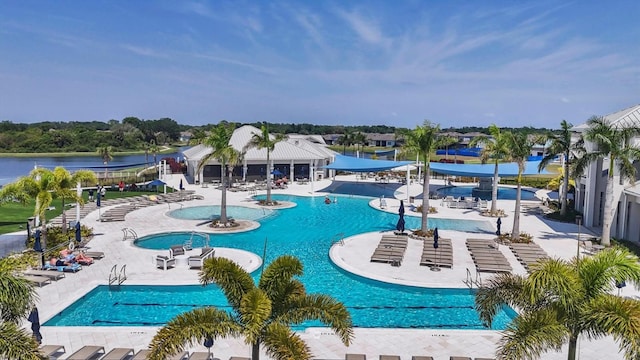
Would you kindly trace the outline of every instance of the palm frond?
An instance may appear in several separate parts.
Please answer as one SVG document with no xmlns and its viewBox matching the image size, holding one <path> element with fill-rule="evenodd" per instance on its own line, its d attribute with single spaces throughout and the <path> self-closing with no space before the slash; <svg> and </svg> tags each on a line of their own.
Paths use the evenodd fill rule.
<svg viewBox="0 0 640 360">
<path fill-rule="evenodd" d="M 220 287 L 232 307 L 238 310 L 243 295 L 256 287 L 251 276 L 241 267 L 230 259 L 219 257 L 214 257 L 204 261 L 203 267 L 200 273 L 200 282 L 204 285 L 215 283 Z"/>
<path fill-rule="evenodd" d="M 586 294 L 589 299 L 595 298 L 604 292 L 610 291 L 614 289 L 615 282 L 624 281 L 632 283 L 640 283 L 640 263 L 638 263 L 638 258 L 626 249 L 619 247 L 615 247 L 598 253 L 594 256 L 581 260 L 578 269 Z"/>
<path fill-rule="evenodd" d="M 303 266 L 299 259 L 290 255 L 284 255 L 279 257 L 269 264 L 264 270 L 261 276 L 258 287 L 264 290 L 269 295 L 276 290 L 279 285 L 290 281 L 295 276 L 299 276 L 303 274 Z"/>
<path fill-rule="evenodd" d="M 150 343 L 151 351 L 149 359 L 155 359 L 160 360 L 165 359 L 170 355 L 175 354 L 183 350 L 186 344 L 192 346 L 201 344 L 207 338 L 234 336 L 241 334 L 242 328 L 237 322 L 229 313 L 210 307 L 203 307 L 179 315 L 174 318 L 158 331 Z"/>
<path fill-rule="evenodd" d="M 0 304 L 0 319 L 4 322 L 18 323 L 21 319 L 26 318 L 33 307 L 38 297 L 35 291 L 33 284 L 22 277 L 14 275 L 5 271 L 0 271 Z"/>
<path fill-rule="evenodd" d="M 286 326 L 276 323 L 271 323 L 265 331 L 264 344 L 267 354 L 274 359 L 279 360 L 309 360 L 313 356 L 309 348 L 303 340 L 299 336 Z"/>
<path fill-rule="evenodd" d="M 25 330 L 18 327 L 15 323 L 7 322 L 0 322 L 0 358 L 5 359 L 42 360 L 42 356 L 39 352 L 38 348 L 38 344 L 31 335 Z"/>
<path fill-rule="evenodd" d="M 541 354 L 549 350 L 554 350 L 559 351 L 562 345 L 569 337 L 568 329 L 564 325 L 557 321 L 556 314 L 548 310 L 541 310 L 518 315 L 503 333 L 503 337 L 498 344 L 497 359 L 501 360 L 514 359 L 531 360 L 540 358 Z"/>
<path fill-rule="evenodd" d="M 521 276 L 513 274 L 499 274 L 487 281 L 487 285 L 484 285 L 478 289 L 475 299 L 475 307 L 479 314 L 481 320 L 487 327 L 491 327 L 492 322 L 502 305 L 506 304 L 515 307 L 523 307 L 527 305 L 527 300 L 523 295 L 524 283 L 525 279 Z"/>
<path fill-rule="evenodd" d="M 571 309 L 578 303 L 576 299 L 583 296 L 581 282 L 574 266 L 567 262 L 559 259 L 547 259 L 538 262 L 532 266 L 532 270 L 526 281 L 526 285 L 524 291 L 532 304 L 543 302 L 549 303 L 555 301 L 560 302 L 562 307 L 567 309 Z"/>
<path fill-rule="evenodd" d="M 261 337 L 264 325 L 266 324 L 271 314 L 271 302 L 265 293 L 261 289 L 255 288 L 246 293 L 242 299 L 239 310 L 239 316 L 244 328 L 243 333 L 246 339 L 247 343 L 253 344 Z"/>
</svg>

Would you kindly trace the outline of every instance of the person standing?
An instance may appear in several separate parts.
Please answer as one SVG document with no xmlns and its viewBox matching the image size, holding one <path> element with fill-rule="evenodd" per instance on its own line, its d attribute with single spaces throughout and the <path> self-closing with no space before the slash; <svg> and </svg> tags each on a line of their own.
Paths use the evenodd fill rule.
<svg viewBox="0 0 640 360">
<path fill-rule="evenodd" d="M 88 199 L 89 201 L 93 201 L 94 199 L 94 191 L 91 187 L 89 190 L 88 188 Z"/>
</svg>

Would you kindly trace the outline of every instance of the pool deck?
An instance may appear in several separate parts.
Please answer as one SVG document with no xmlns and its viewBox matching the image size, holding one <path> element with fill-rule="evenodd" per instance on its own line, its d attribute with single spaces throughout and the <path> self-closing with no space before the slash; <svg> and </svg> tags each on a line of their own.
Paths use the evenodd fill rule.
<svg viewBox="0 0 640 360">
<path fill-rule="evenodd" d="M 57 282 L 38 288 L 40 319 L 44 322 L 97 286 L 107 284 L 111 270 L 126 265 L 127 284 L 198 284 L 198 271 L 189 269 L 180 258 L 176 267 L 166 271 L 156 268 L 155 255 L 167 255 L 169 251 L 141 249 L 133 245 L 130 239 L 124 240 L 122 229 L 126 227 L 134 229 L 140 237 L 151 234 L 172 231 L 212 231 L 200 225 L 201 221 L 180 220 L 168 217 L 166 212 L 180 206 L 211 205 L 219 204 L 221 191 L 211 187 L 206 188 L 187 184 L 186 188 L 204 196 L 206 200 L 194 200 L 180 204 L 162 204 L 136 210 L 128 214 L 125 222 L 99 222 L 97 210 L 81 221 L 94 229 L 96 235 L 89 245 L 92 251 L 105 251 L 106 257 Z M 347 349 L 328 328 L 312 328 L 300 333 L 310 347 L 316 359 L 344 359 L 346 353 L 364 353 L 370 359 L 377 359 L 380 354 L 396 354 L 407 360 L 414 355 L 428 355 L 437 360 L 447 360 L 451 356 L 493 357 L 501 334 L 497 331 L 400 329 L 355 329 L 355 340 Z M 468 234 L 456 231 L 440 230 L 440 237 L 453 239 L 454 268 L 434 272 L 418 263 L 423 241 L 410 239 L 407 252 L 401 266 L 370 262 L 369 257 L 382 234 L 378 232 L 363 234 L 344 239 L 343 244 L 335 244 L 330 251 L 331 259 L 340 267 L 355 274 L 382 281 L 417 286 L 440 287 L 464 287 L 468 269 L 475 279 L 475 266 L 464 244 L 466 237 L 492 238 L 492 234 Z M 115 347 L 129 347 L 139 350 L 147 347 L 158 328 L 154 327 L 42 327 L 43 343 L 65 345 L 67 355 L 86 345 L 103 345 L 108 350 Z M 540 217 L 536 203 L 523 202 L 531 210 L 521 212 L 521 231 L 532 234 L 536 242 L 550 255 L 563 258 L 570 258 L 576 255 L 578 230 L 577 225 L 546 221 Z M 623 359 L 611 337 L 595 341 L 580 338 L 579 353 L 583 359 Z M 250 356 L 251 348 L 240 339 L 217 339 L 212 350 L 215 358 L 225 360 L 232 356 Z M 490 221 L 495 227 L 495 220 L 481 216 L 477 210 L 453 209 L 442 206 L 440 200 L 431 200 L 430 205 L 436 207 L 439 213 L 429 216 Z M 261 263 L 260 256 L 244 251 L 216 247 L 216 255 L 231 258 L 249 271 L 257 269 Z M 274 194 L 281 193 L 310 196 L 312 192 L 329 187 L 332 180 L 324 180 L 311 184 L 291 184 L 287 190 L 273 189 Z M 510 231 L 513 215 L 514 201 L 498 200 L 498 207 L 506 211 L 508 217 L 502 218 L 502 231 Z M 396 199 L 386 198 L 386 211 L 397 213 L 400 199 L 407 199 L 407 185 L 396 188 Z M 256 206 L 255 202 L 249 201 L 247 192 L 227 192 L 229 205 Z M 505 246 L 500 247 L 516 273 L 525 274 L 525 270 Z M 553 352 L 543 355 L 543 359 L 566 359 L 566 345 L 561 352 Z M 640 295 L 637 291 L 628 286 L 621 291 L 623 296 Z M 167 184 L 177 186 L 182 176 L 171 174 Z M 418 195 L 422 185 L 412 184 L 408 195 Z M 442 180 L 432 180 L 433 188 L 445 185 Z M 356 181 L 354 176 L 340 176 L 341 181 Z M 582 227 L 582 236 L 594 236 L 589 230 Z M 203 345 L 187 349 L 193 351 L 206 351 Z M 379 201 L 373 200 L 370 205 L 379 209 Z M 482 280 L 486 281 L 492 275 L 483 273 Z M 270 359 L 263 352 L 260 359 Z M 196 254 L 200 249 L 194 249 L 189 254 Z M 406 216 L 418 216 L 407 211 Z M 321 197 L 325 193 L 314 193 Z"/>
</svg>

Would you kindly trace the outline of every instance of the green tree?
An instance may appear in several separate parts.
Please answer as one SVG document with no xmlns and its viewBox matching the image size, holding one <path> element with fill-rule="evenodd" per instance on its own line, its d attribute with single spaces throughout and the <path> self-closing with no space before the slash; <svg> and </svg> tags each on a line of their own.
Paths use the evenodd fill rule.
<svg viewBox="0 0 640 360">
<path fill-rule="evenodd" d="M 35 304 L 37 297 L 33 284 L 22 277 L 14 275 L 12 272 L 5 270 L 0 265 L 0 358 L 11 359 L 17 359 L 38 360 L 42 359 L 38 349 L 38 344 L 28 331 L 20 327 L 21 321 L 26 318 Z"/>
<path fill-rule="evenodd" d="M 346 147 L 349 147 L 353 145 L 354 141 L 354 134 L 350 131 L 352 130 L 345 129 L 344 134 L 339 137 L 338 136 L 337 142 L 338 144 L 343 145 L 343 155 L 347 154 L 346 153 Z"/>
<path fill-rule="evenodd" d="M 421 224 L 421 230 L 424 234 L 428 229 L 429 198 L 430 166 L 431 156 L 440 145 L 439 133 L 440 129 L 439 125 L 434 124 L 425 119 L 423 126 L 417 126 L 413 131 L 408 131 L 404 134 L 405 138 L 404 151 L 408 152 L 417 153 L 419 157 L 424 164 L 423 181 L 423 200 Z"/>
<path fill-rule="evenodd" d="M 611 335 L 617 341 L 626 359 L 639 359 L 640 350 L 640 301 L 612 295 L 616 282 L 622 282 L 640 284 L 640 265 L 637 258 L 624 248 L 610 248 L 590 257 L 568 261 L 556 259 L 545 259 L 534 265 L 530 274 L 526 276 L 509 273 L 496 275 L 487 285 L 479 288 L 476 297 L 476 307 L 484 323 L 489 326 L 502 305 L 520 309 L 520 313 L 505 330 L 497 350 L 497 359 L 536 359 L 549 350 L 559 350 L 564 343 L 569 342 L 568 359 L 575 360 L 578 337 L 583 333 L 595 339 Z"/>
<path fill-rule="evenodd" d="M 279 142 L 286 140 L 287 136 L 283 134 L 277 134 L 273 135 L 269 133 L 269 129 L 267 125 L 262 125 L 259 133 L 253 133 L 252 138 L 246 146 L 243 152 L 251 148 L 266 149 L 267 175 L 267 195 L 265 205 L 272 205 L 271 196 L 271 182 L 273 165 L 270 159 L 271 152 L 275 149 L 275 145 Z"/>
<path fill-rule="evenodd" d="M 111 146 L 102 146 L 98 148 L 97 152 L 100 156 L 102 159 L 105 166 L 105 182 L 108 178 L 108 166 L 107 168 L 108 162 L 110 162 L 113 158 L 113 150 Z"/>
<path fill-rule="evenodd" d="M 155 140 L 151 139 L 149 143 L 149 150 L 153 155 L 154 167 L 158 168 L 157 155 L 159 149 L 157 145 Z"/>
<path fill-rule="evenodd" d="M 513 226 L 511 235 L 512 239 L 519 239 L 520 233 L 519 229 L 520 221 L 522 173 L 525 171 L 526 163 L 528 158 L 531 154 L 532 149 L 537 140 L 523 133 L 515 133 L 507 132 L 502 135 L 507 136 L 508 145 L 510 152 L 507 159 L 516 163 L 518 167 L 518 174 L 516 180 L 517 186 L 515 207 L 514 211 Z"/>
<path fill-rule="evenodd" d="M 259 360 L 261 345 L 265 348 L 268 355 L 277 360 L 305 360 L 313 358 L 310 350 L 304 342 L 290 327 L 311 320 L 318 320 L 332 328 L 345 345 L 349 345 L 353 337 L 352 322 L 349 312 L 343 304 L 329 296 L 320 294 L 307 294 L 303 284 L 296 278 L 303 274 L 303 265 L 296 257 L 286 255 L 278 258 L 265 268 L 256 286 L 250 274 L 231 260 L 221 257 L 216 257 L 206 260 L 200 275 L 200 282 L 204 285 L 214 283 L 218 285 L 225 295 L 232 309 L 232 313 L 212 307 L 199 308 L 177 316 L 158 332 L 152 341 L 150 359 L 163 359 L 170 355 L 182 350 L 185 344 L 195 345 L 207 338 L 231 336 L 243 336 L 246 343 L 252 345 L 252 360 Z"/>
<path fill-rule="evenodd" d="M 203 143 L 204 139 L 206 139 L 207 136 L 205 131 L 201 128 L 193 128 L 191 132 L 192 134 L 188 142 L 189 145 L 195 145 Z"/>
<path fill-rule="evenodd" d="M 563 166 L 563 177 L 562 188 L 560 192 L 560 202 L 561 206 L 560 213 L 562 217 L 566 217 L 568 204 L 567 199 L 569 184 L 569 168 L 572 146 L 571 128 L 574 126 L 565 120 L 562 120 L 561 125 L 561 129 L 558 134 L 548 133 L 545 138 L 545 142 L 550 141 L 550 146 L 546 149 L 546 153 L 538 167 L 539 173 L 547 166 L 559 155 L 564 157 Z"/>
<path fill-rule="evenodd" d="M 493 123 L 489 128 L 490 137 L 484 136 L 480 136 L 473 139 L 470 143 L 469 147 L 474 147 L 481 144 L 483 147 L 480 153 L 480 159 L 483 164 L 485 164 L 490 161 L 494 163 L 494 171 L 492 193 L 492 203 L 490 212 L 493 217 L 497 214 L 497 198 L 499 175 L 499 169 L 498 164 L 509 156 L 510 151 L 508 146 L 509 140 L 509 132 L 501 132 L 500 128 Z"/>
<path fill-rule="evenodd" d="M 357 150 L 361 150 L 367 142 L 367 140 L 366 135 L 359 131 L 355 133 L 354 133 L 352 137 L 352 139 L 353 143 L 357 146 Z"/>
<path fill-rule="evenodd" d="M 225 171 L 232 172 L 233 167 L 241 158 L 240 152 L 231 146 L 230 141 L 235 127 L 232 123 L 228 125 L 220 124 L 213 129 L 208 137 L 203 140 L 203 144 L 211 148 L 211 151 L 202 158 L 197 169 L 198 174 L 210 160 L 215 159 L 221 164 L 221 185 L 222 189 L 221 200 L 221 205 L 220 224 L 228 224 L 226 209 L 226 190 Z"/>
<path fill-rule="evenodd" d="M 634 144 L 634 137 L 640 136 L 640 128 L 635 126 L 619 127 L 603 117 L 592 117 L 587 122 L 588 127 L 583 136 L 584 140 L 593 144 L 595 148 L 588 151 L 581 151 L 581 156 L 577 157 L 572 165 L 574 175 L 583 174 L 590 163 L 600 160 L 608 160 L 608 174 L 607 178 L 601 242 L 605 246 L 610 245 L 610 232 L 615 209 L 614 205 L 619 201 L 614 196 L 614 175 L 617 170 L 621 179 L 629 179 L 634 183 L 636 178 L 636 170 L 633 164 L 634 160 L 640 160 L 640 148 Z"/>
<path fill-rule="evenodd" d="M 62 231 L 65 235 L 67 231 L 67 222 L 65 208 L 66 199 L 79 204 L 83 206 L 84 202 L 82 196 L 77 194 L 76 185 L 83 182 L 88 182 L 95 184 L 97 180 L 94 172 L 87 170 L 79 170 L 71 174 L 69 171 L 62 167 L 56 167 L 53 171 L 55 184 L 54 197 L 62 199 L 62 206 L 63 210 L 62 215 Z"/>
</svg>

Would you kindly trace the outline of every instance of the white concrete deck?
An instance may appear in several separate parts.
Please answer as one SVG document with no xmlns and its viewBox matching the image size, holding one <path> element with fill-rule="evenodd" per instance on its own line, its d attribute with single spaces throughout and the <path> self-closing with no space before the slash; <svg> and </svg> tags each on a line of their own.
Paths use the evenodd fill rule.
<svg viewBox="0 0 640 360">
<path fill-rule="evenodd" d="M 134 211 L 127 216 L 125 222 L 97 222 L 98 212 L 90 213 L 82 222 L 93 227 L 97 236 L 90 243 L 91 250 L 105 251 L 105 258 L 75 274 L 68 274 L 67 278 L 38 289 L 41 322 L 45 321 L 84 295 L 97 285 L 106 284 L 112 266 L 126 264 L 128 279 L 125 284 L 197 284 L 199 271 L 181 266 L 165 271 L 156 268 L 152 260 L 156 254 L 163 254 L 167 251 L 141 249 L 123 240 L 122 227 L 134 227 L 139 236 L 168 231 L 204 230 L 197 226 L 198 221 L 178 220 L 164 215 L 169 209 L 167 203 Z M 437 360 L 446 360 L 449 356 L 492 357 L 501 333 L 494 331 L 450 330 L 371 329 L 356 329 L 353 344 L 347 348 L 327 328 L 312 328 L 300 333 L 318 359 L 344 359 L 345 353 L 365 353 L 369 359 L 377 359 L 380 354 L 398 354 L 403 359 L 410 359 L 412 355 L 431 355 Z M 398 267 L 368 262 L 376 242 L 362 240 L 373 236 L 380 237 L 380 233 L 362 234 L 346 239 L 343 245 L 335 245 L 330 251 L 332 259 L 342 268 L 360 275 L 388 282 L 418 286 L 441 287 L 463 287 L 467 269 L 475 275 L 475 267 L 463 243 L 467 237 L 484 237 L 482 235 L 443 230 L 439 234 L 444 238 L 451 238 L 454 246 L 454 268 L 435 272 L 419 265 L 419 252 L 413 252 L 423 245 L 417 240 L 409 240 L 409 247 L 402 265 Z M 108 350 L 114 347 L 131 347 L 137 350 L 146 348 L 158 329 L 154 327 L 42 327 L 44 343 L 65 345 L 68 355 L 85 345 L 103 345 Z M 577 225 L 544 221 L 538 215 L 523 213 L 521 219 L 521 231 L 530 233 L 545 251 L 553 256 L 569 258 L 577 253 Z M 582 359 L 623 359 L 611 338 L 596 341 L 580 340 L 579 350 Z M 231 356 L 250 356 L 250 347 L 241 339 L 216 339 L 213 351 L 216 358 L 227 360 Z M 261 260 L 258 255 L 238 250 L 217 248 L 216 255 L 231 258 L 250 271 L 260 266 Z M 440 211 L 432 217 L 444 217 L 488 220 L 473 210 L 451 209 L 440 206 L 439 199 L 430 203 Z M 185 187 L 205 196 L 205 200 L 188 201 L 184 206 L 220 203 L 220 190 L 187 184 Z M 310 196 L 313 187 L 316 191 L 330 185 L 330 179 L 310 184 L 302 185 L 292 184 L 285 190 L 272 190 L 275 192 Z M 514 201 L 499 201 L 498 207 L 509 213 L 503 220 L 502 231 L 510 231 Z M 228 204 L 233 205 L 253 206 L 247 200 L 247 192 L 228 193 Z M 525 273 L 524 269 L 505 246 L 501 251 L 506 255 L 516 273 Z M 544 359 L 566 359 L 566 346 L 562 352 L 545 354 Z M 399 200 L 387 199 L 387 211 L 397 213 Z M 414 184 L 408 191 L 412 196 L 421 193 L 421 186 Z M 181 175 L 174 175 L 167 181 L 169 185 L 178 185 Z M 407 186 L 401 186 L 395 193 L 405 199 Z M 627 286 L 622 295 L 639 295 L 636 291 Z M 207 351 L 202 345 L 188 350 Z M 346 176 L 340 180 L 355 180 L 355 176 Z M 443 185 L 442 181 L 434 181 L 434 188 Z M 261 354 L 261 359 L 270 359 L 265 354 Z M 406 216 L 412 216 L 408 210 Z"/>
</svg>

